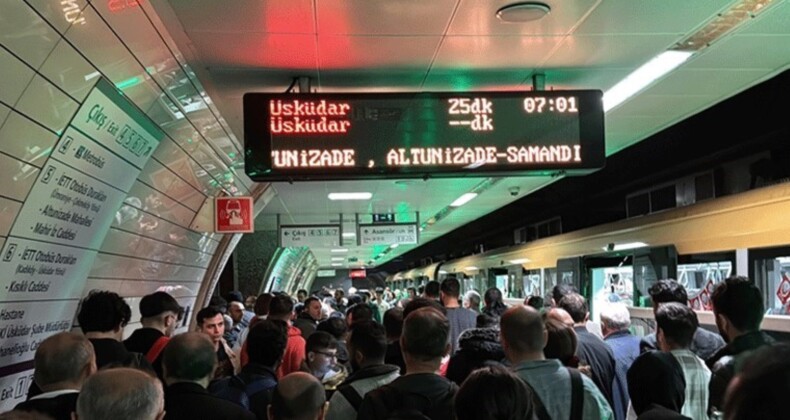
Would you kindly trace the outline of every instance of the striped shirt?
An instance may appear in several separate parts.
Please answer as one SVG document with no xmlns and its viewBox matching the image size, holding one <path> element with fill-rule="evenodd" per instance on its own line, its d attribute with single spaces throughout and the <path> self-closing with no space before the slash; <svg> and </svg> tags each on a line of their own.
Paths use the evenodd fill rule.
<svg viewBox="0 0 790 420">
<path fill-rule="evenodd" d="M 709 395 L 708 385 L 710 381 L 711 373 L 703 361 L 688 349 L 681 349 L 677 350 L 672 350 L 671 353 L 681 365 L 686 383 L 685 396 L 685 402 L 680 413 L 695 420 L 706 420 Z"/>
</svg>

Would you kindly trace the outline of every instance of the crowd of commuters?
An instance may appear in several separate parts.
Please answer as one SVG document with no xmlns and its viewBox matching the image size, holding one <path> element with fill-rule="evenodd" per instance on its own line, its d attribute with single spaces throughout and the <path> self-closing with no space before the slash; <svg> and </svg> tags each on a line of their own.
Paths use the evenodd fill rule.
<svg viewBox="0 0 790 420">
<path fill-rule="evenodd" d="M 237 291 L 195 313 L 196 331 L 174 335 L 178 326 L 184 326 L 185 310 L 167 293 L 157 292 L 140 299 L 141 327 L 122 340 L 132 312 L 124 299 L 112 292 L 93 292 L 82 301 L 77 317 L 81 332 L 59 333 L 44 340 L 36 350 L 34 380 L 26 400 L 0 418 L 103 419 L 125 420 L 172 419 L 500 419 L 504 420 L 561 419 L 786 419 L 782 398 L 790 391 L 790 345 L 778 343 L 759 330 L 763 313 L 762 294 L 746 277 L 731 277 L 718 284 L 711 296 L 718 334 L 701 327 L 682 286 L 673 280 L 659 280 L 650 289 L 657 332 L 641 338 L 631 334 L 629 310 L 620 302 L 600 309 L 600 328 L 591 327 L 586 299 L 568 285 L 558 285 L 546 299 L 530 299 L 509 308 L 497 288 L 461 295 L 460 281 L 450 276 L 441 282 L 429 281 L 421 291 L 410 287 L 403 294 L 383 289 L 368 291 L 297 291 L 296 300 L 283 293 L 266 293 L 245 301 Z"/>
</svg>

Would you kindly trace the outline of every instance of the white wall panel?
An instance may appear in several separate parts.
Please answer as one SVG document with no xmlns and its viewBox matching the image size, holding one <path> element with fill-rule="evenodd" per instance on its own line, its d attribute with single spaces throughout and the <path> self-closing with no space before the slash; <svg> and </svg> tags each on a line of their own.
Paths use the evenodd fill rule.
<svg viewBox="0 0 790 420">
<path fill-rule="evenodd" d="M 195 212 L 168 197 L 140 182 L 136 182 L 128 194 L 130 198 L 134 198 L 140 202 L 141 209 L 177 224 L 186 227 L 189 225 L 194 216 Z M 127 199 L 128 204 L 133 204 Z"/>
<path fill-rule="evenodd" d="M 52 147 L 58 139 L 56 135 L 27 118 L 16 112 L 11 112 L 8 117 L 5 123 L 0 130 L 0 151 L 36 166 L 40 168 L 49 156 Z"/>
<path fill-rule="evenodd" d="M 191 185 L 179 177 L 181 174 L 179 169 L 164 166 L 152 158 L 147 164 L 138 178 L 141 181 L 181 203 L 194 211 L 198 210 L 203 201 L 206 197 Z M 178 170 L 178 175 L 173 171 Z M 184 175 L 189 176 L 189 171 Z"/>
<path fill-rule="evenodd" d="M 0 103 L 0 128 L 3 125 L 8 115 L 10 114 L 11 110 L 10 108 Z"/>
<path fill-rule="evenodd" d="M 4 49 L 0 47 L 0 74 L 3 74 L 0 78 L 0 100 L 13 107 L 35 74 L 26 64 Z"/>
<path fill-rule="evenodd" d="M 92 278 L 99 277 L 104 278 L 123 279 L 158 280 L 171 282 L 190 282 L 202 278 L 206 270 L 203 268 L 172 264 L 149 260 L 99 253 L 88 277 Z"/>
<path fill-rule="evenodd" d="M 0 197 L 0 236 L 7 236 L 12 224 L 18 213 L 21 207 L 21 203 Z M 1 244 L 0 248 L 2 248 Z"/>
<path fill-rule="evenodd" d="M 0 3 L 0 42 L 32 67 L 38 69 L 53 49 L 60 36 L 55 30 L 24 2 L 19 0 L 11 1 L 5 0 Z"/>
<path fill-rule="evenodd" d="M 0 196 L 4 196 L 16 200 L 23 201 L 26 197 L 38 174 L 39 169 L 31 165 L 0 153 L 0 179 L 2 179 L 2 190 L 0 190 Z"/>
<path fill-rule="evenodd" d="M 114 83 L 118 84 L 140 76 L 144 73 L 143 68 L 137 63 L 132 55 L 128 52 L 102 20 L 100 16 L 91 8 L 87 7 L 84 11 L 85 25 L 72 25 L 66 33 L 66 38 L 87 57 L 89 61 Z"/>
<path fill-rule="evenodd" d="M 78 103 L 69 97 L 41 76 L 36 75 L 30 83 L 17 104 L 16 109 L 21 112 L 24 113 L 51 130 L 56 132 L 63 129 L 68 123 L 78 107 Z"/>
<path fill-rule="evenodd" d="M 31 6 L 60 33 L 64 33 L 72 23 L 78 26 L 88 23 L 82 16 L 80 12 L 87 4 L 87 0 L 25 0 Z"/>
<path fill-rule="evenodd" d="M 56 46 L 49 59 L 45 62 L 40 71 L 45 76 L 69 95 L 79 101 L 83 101 L 96 81 L 95 77 L 98 77 L 98 73 L 68 42 L 61 40 Z"/>
<path fill-rule="evenodd" d="M 112 226 L 115 228 L 154 239 L 171 243 L 183 247 L 206 253 L 213 254 L 218 242 L 206 239 L 207 234 L 203 234 L 192 231 L 173 223 L 145 212 L 134 207 L 124 205 L 118 212 Z"/>
<path fill-rule="evenodd" d="M 122 231 L 114 229 L 110 229 L 102 246 L 103 251 L 113 254 L 135 256 L 141 258 L 148 258 L 152 260 L 176 264 L 182 264 L 203 267 L 207 267 L 210 261 L 211 255 L 180 247 L 163 242 Z"/>
</svg>

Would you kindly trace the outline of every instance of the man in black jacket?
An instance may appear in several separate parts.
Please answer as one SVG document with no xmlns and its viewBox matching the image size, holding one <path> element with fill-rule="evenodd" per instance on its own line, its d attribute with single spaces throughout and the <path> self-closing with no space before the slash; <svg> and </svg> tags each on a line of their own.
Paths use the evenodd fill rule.
<svg viewBox="0 0 790 420">
<path fill-rule="evenodd" d="M 56 420 L 71 420 L 71 413 L 76 410 L 77 399 L 82 385 L 96 370 L 96 365 L 93 347 L 84 335 L 68 332 L 63 332 L 49 337 L 42 342 L 36 350 L 34 361 L 34 380 L 43 392 L 16 406 L 16 410 L 25 411 L 35 411 L 49 416 Z"/>
<path fill-rule="evenodd" d="M 142 328 L 137 329 L 123 343 L 129 352 L 136 352 L 145 355 L 147 361 L 153 365 L 158 377 L 163 378 L 161 363 L 163 351 L 167 343 L 174 333 L 176 328 L 184 313 L 183 309 L 172 296 L 162 291 L 144 296 L 140 301 L 139 306 Z"/>
<path fill-rule="evenodd" d="M 715 320 L 720 333 L 727 344 L 715 354 L 706 362 L 711 370 L 711 377 L 709 389 L 709 412 L 722 409 L 724 404 L 724 396 L 728 385 L 747 356 L 760 347 L 775 343 L 772 338 L 759 330 L 764 315 L 764 305 L 760 290 L 747 278 L 739 276 L 729 278 L 718 284 L 711 296 Z"/>
<path fill-rule="evenodd" d="M 650 287 L 649 292 L 653 305 L 654 315 L 660 304 L 674 302 L 684 305 L 688 305 L 688 297 L 686 289 L 676 281 L 672 279 L 663 279 L 658 281 Z M 713 356 L 717 351 L 723 347 L 725 343 L 721 336 L 698 326 L 695 332 L 689 349 L 701 359 L 706 360 Z M 651 333 L 643 338 L 641 346 L 643 350 L 651 349 L 652 350 L 658 349 L 655 333 Z"/>
<path fill-rule="evenodd" d="M 208 335 L 194 332 L 179 335 L 170 340 L 165 351 L 163 362 L 163 370 L 167 387 L 165 389 L 165 404 L 166 420 L 191 420 L 201 418 L 217 420 L 255 420 L 255 415 L 249 411 L 235 404 L 220 398 L 210 395 L 206 389 L 213 375 L 217 361 L 214 345 Z"/>
<path fill-rule="evenodd" d="M 574 330 L 577 336 L 578 342 L 576 354 L 581 362 L 590 366 L 592 375 L 592 379 L 611 406 L 613 405 L 613 385 L 615 374 L 615 362 L 614 355 L 610 347 L 601 339 L 587 330 L 586 323 L 589 318 L 588 306 L 584 297 L 576 293 L 572 293 L 563 297 L 559 302 L 559 306 L 570 314 L 574 322 Z"/>
<path fill-rule="evenodd" d="M 401 345 L 408 373 L 389 384 L 367 393 L 358 411 L 358 419 L 386 419 L 395 414 L 419 413 L 433 420 L 454 420 L 453 400 L 458 388 L 454 383 L 435 373 L 439 368 L 442 358 L 450 352 L 450 346 L 448 340 L 450 328 L 447 318 L 437 309 L 430 307 L 423 307 L 408 314 L 404 322 Z"/>
<path fill-rule="evenodd" d="M 258 420 L 267 420 L 267 407 L 271 401 L 271 392 L 277 384 L 277 378 L 275 372 L 282 360 L 288 338 L 288 327 L 283 321 L 273 320 L 263 320 L 256 323 L 250 331 L 247 337 L 247 349 L 249 361 L 236 376 L 218 381 L 211 385 L 209 390 L 214 395 L 228 399 L 235 403 L 240 404 L 254 413 Z"/>
<path fill-rule="evenodd" d="M 93 345 L 98 369 L 106 367 L 129 367 L 141 369 L 153 373 L 152 365 L 146 360 L 142 354 L 128 351 L 122 342 L 123 332 L 131 317 L 131 308 L 117 293 L 108 291 L 93 291 L 82 301 L 77 318 L 80 328 Z"/>
</svg>

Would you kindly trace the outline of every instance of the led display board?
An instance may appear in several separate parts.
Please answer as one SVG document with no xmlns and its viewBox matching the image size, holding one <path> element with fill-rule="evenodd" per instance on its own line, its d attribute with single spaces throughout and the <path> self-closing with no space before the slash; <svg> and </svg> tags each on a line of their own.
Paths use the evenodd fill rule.
<svg viewBox="0 0 790 420">
<path fill-rule="evenodd" d="M 605 160 L 604 137 L 604 117 L 601 91 L 561 91 L 329 94 L 277 94 L 249 93 L 244 95 L 245 162 L 247 174 L 255 181 L 329 179 L 483 176 L 500 175 L 530 175 L 562 170 L 569 174 L 584 174 L 603 167 Z"/>
</svg>

